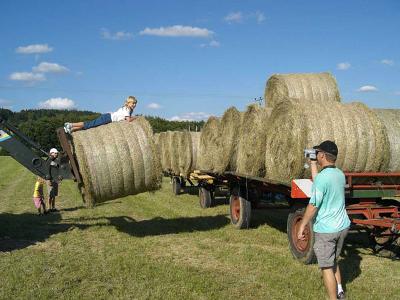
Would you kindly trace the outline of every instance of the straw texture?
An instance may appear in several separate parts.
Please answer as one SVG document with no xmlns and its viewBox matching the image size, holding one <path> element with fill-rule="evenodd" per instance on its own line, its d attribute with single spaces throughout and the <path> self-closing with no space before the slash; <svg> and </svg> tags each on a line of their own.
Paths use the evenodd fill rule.
<svg viewBox="0 0 400 300">
<path fill-rule="evenodd" d="M 191 171 L 193 171 L 199 168 L 198 163 L 198 154 L 199 156 L 200 139 L 201 133 L 199 132 L 190 132 L 192 148 L 192 158 Z"/>
<path fill-rule="evenodd" d="M 336 163 L 338 167 L 345 171 L 365 172 L 370 171 L 387 171 L 389 160 L 389 149 L 388 138 L 383 124 L 368 107 L 360 103 L 342 104 L 335 102 L 331 102 L 325 105 L 321 105 L 317 102 L 306 103 L 300 100 L 287 100 L 278 104 L 273 110 L 270 117 L 266 141 L 266 158 L 265 165 L 267 178 L 287 183 L 296 178 L 305 178 L 310 176 L 309 170 L 304 168 L 305 161 L 303 150 L 314 146 L 325 140 L 335 141 L 339 150 L 338 159 Z"/>
<path fill-rule="evenodd" d="M 338 87 L 335 78 L 329 73 L 300 73 L 298 74 L 276 74 L 270 77 L 267 82 L 264 97 L 267 107 L 273 107 L 279 103 L 289 98 L 310 102 L 322 102 L 331 101 L 340 102 L 340 96 Z"/>
<path fill-rule="evenodd" d="M 161 164 L 157 149 L 153 141 L 153 135 L 152 130 L 148 122 L 143 117 L 139 117 L 133 122 L 115 122 L 88 130 L 79 131 L 72 134 L 72 140 L 76 157 L 78 162 L 84 185 L 83 189 L 85 202 L 89 206 L 93 206 L 97 203 L 160 188 L 161 180 Z"/>
<path fill-rule="evenodd" d="M 264 177 L 265 173 L 265 158 L 266 136 L 266 132 L 268 124 L 268 119 L 271 113 L 272 109 L 263 107 L 257 104 L 249 105 L 243 116 L 243 121 L 240 129 L 237 162 L 237 172 L 243 174 L 260 177 Z"/>
<path fill-rule="evenodd" d="M 388 168 L 388 171 L 393 172 L 400 172 L 400 109 L 373 109 L 374 112 L 378 117 L 385 127 L 389 142 L 390 146 L 390 156 Z"/>
<path fill-rule="evenodd" d="M 214 170 L 215 165 L 214 161 L 217 154 L 220 150 L 221 143 L 220 142 L 220 133 L 219 135 L 220 120 L 213 116 L 208 119 L 203 128 L 201 133 L 200 140 L 200 152 L 201 154 L 198 161 L 199 163 L 199 168 L 202 170 Z"/>
</svg>

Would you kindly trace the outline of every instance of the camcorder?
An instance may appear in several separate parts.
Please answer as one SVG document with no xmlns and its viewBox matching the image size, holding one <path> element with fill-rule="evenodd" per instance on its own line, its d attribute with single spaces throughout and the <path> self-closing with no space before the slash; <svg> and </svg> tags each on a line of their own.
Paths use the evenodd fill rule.
<svg viewBox="0 0 400 300">
<path fill-rule="evenodd" d="M 305 158 L 309 158 L 310 160 L 315 161 L 317 160 L 317 153 L 316 149 L 304 149 L 304 154 Z"/>
</svg>

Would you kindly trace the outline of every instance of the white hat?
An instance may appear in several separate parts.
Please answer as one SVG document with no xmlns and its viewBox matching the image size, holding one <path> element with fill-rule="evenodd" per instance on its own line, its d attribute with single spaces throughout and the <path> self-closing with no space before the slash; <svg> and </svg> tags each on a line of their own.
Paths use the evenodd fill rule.
<svg viewBox="0 0 400 300">
<path fill-rule="evenodd" d="M 52 153 L 58 154 L 58 150 L 55 148 L 51 148 L 53 149 L 50 149 L 49 153 L 51 154 Z"/>
</svg>

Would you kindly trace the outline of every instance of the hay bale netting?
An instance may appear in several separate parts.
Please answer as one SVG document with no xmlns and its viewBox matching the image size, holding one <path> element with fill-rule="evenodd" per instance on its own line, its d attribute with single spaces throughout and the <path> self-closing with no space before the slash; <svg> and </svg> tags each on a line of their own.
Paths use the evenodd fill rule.
<svg viewBox="0 0 400 300">
<path fill-rule="evenodd" d="M 79 131 L 72 134 L 72 139 L 74 150 L 79 166 L 80 173 L 83 180 L 83 197 L 87 206 L 91 207 L 97 203 L 143 192 L 159 189 L 161 184 L 161 165 L 154 142 L 152 138 L 153 134 L 149 123 L 143 117 L 139 117 L 133 122 L 115 122 L 88 130 Z"/>
<path fill-rule="evenodd" d="M 197 170 L 199 168 L 198 163 L 198 157 L 199 153 L 200 141 L 201 132 L 190 132 L 192 148 L 192 156 L 191 171 Z"/>
<path fill-rule="evenodd" d="M 390 156 L 388 170 L 390 172 L 400 172 L 400 109 L 373 109 L 373 111 L 384 125 L 386 129 L 386 133 L 387 133 L 390 146 Z"/>
<path fill-rule="evenodd" d="M 219 137 L 220 137 L 219 133 L 220 121 L 217 117 L 211 116 L 204 125 L 202 131 L 201 130 L 199 153 L 200 153 L 198 161 L 199 165 L 199 169 L 203 170 L 212 171 L 214 170 L 214 165 L 215 157 L 220 149 L 220 142 Z"/>
<path fill-rule="evenodd" d="M 307 103 L 297 100 L 288 100 L 280 103 L 274 108 L 271 114 L 267 131 L 266 146 L 266 159 L 265 163 L 266 173 L 266 178 L 288 183 L 295 178 L 306 178 L 310 176 L 309 170 L 304 167 L 305 161 L 303 150 L 318 144 L 325 140 L 334 140 L 338 146 L 339 152 L 338 159 L 336 163 L 338 167 L 345 171 L 360 172 L 367 172 L 386 171 L 388 166 L 388 156 L 389 152 L 388 139 L 383 125 L 373 112 L 363 104 L 359 103 L 344 104 L 332 102 L 328 105 L 321 105 L 317 103 Z"/>
<path fill-rule="evenodd" d="M 214 171 L 221 173 L 225 171 L 236 171 L 237 157 L 237 151 L 239 132 L 241 127 L 242 119 L 242 115 L 235 107 L 231 107 L 225 111 L 221 119 L 219 129 L 219 139 L 220 146 L 219 150 L 214 157 Z"/>
<path fill-rule="evenodd" d="M 236 171 L 239 173 L 252 176 L 264 177 L 265 173 L 265 156 L 266 134 L 268 123 L 268 119 L 271 113 L 272 109 L 263 107 L 257 104 L 249 105 L 243 116 L 243 120 L 239 136 L 239 140 L 237 160 L 237 167 Z"/>
<path fill-rule="evenodd" d="M 329 73 L 326 72 L 322 73 L 310 73 L 288 74 L 276 74 L 271 76 L 268 80 L 266 86 L 264 98 L 266 102 L 266 107 L 273 107 L 283 100 L 290 98 L 310 102 L 322 102 L 331 101 L 340 102 L 340 93 L 335 78 Z"/>
</svg>

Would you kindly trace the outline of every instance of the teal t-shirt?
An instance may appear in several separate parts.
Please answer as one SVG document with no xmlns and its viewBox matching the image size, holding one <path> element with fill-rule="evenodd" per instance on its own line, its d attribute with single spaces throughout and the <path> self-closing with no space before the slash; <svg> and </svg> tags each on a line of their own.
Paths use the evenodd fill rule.
<svg viewBox="0 0 400 300">
<path fill-rule="evenodd" d="M 347 228 L 350 226 L 350 221 L 345 208 L 345 186 L 346 182 L 344 173 L 340 169 L 328 167 L 322 170 L 316 177 L 313 184 L 311 197 L 309 203 L 318 208 L 313 227 L 314 232 L 323 233 L 331 233 L 338 232 Z"/>
</svg>

